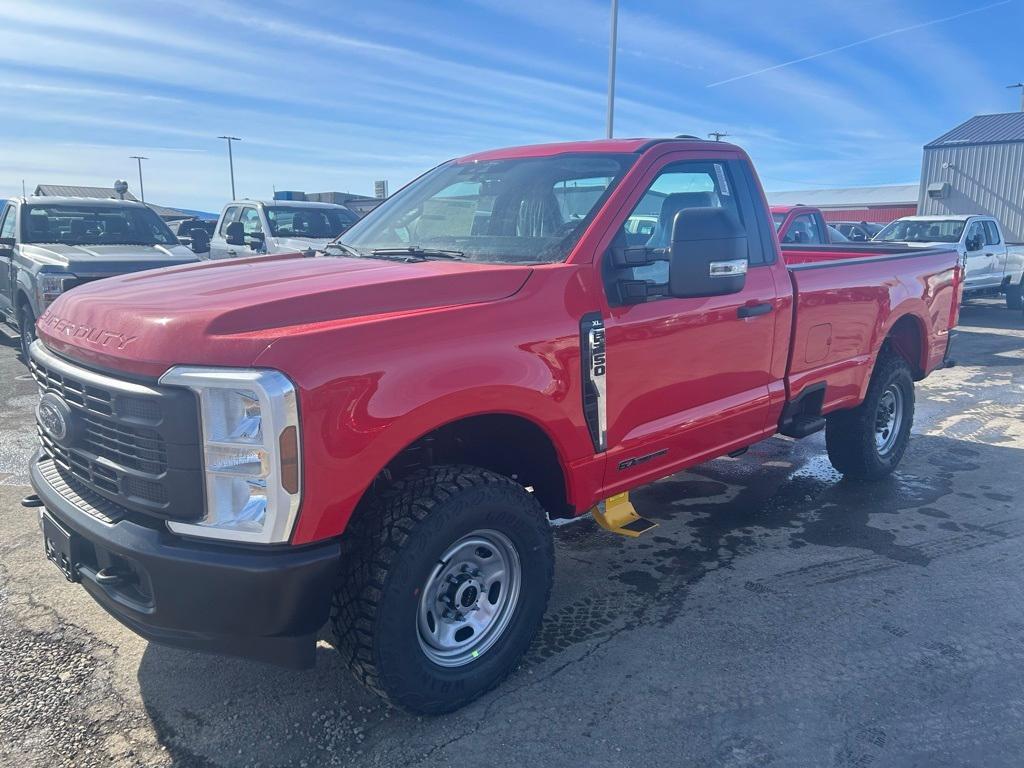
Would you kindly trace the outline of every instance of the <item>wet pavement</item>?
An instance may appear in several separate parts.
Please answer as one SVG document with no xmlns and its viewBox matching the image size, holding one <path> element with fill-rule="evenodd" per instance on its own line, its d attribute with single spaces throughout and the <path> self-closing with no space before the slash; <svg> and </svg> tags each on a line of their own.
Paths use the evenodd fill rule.
<svg viewBox="0 0 1024 768">
<path fill-rule="evenodd" d="M 896 477 L 870 486 L 845 482 L 829 467 L 821 434 L 799 442 L 772 438 L 738 459 L 721 459 L 634 493 L 637 509 L 661 525 L 639 540 L 615 538 L 586 520 L 558 528 L 556 586 L 542 631 L 519 670 L 502 687 L 456 714 L 419 719 L 390 709 L 357 686 L 324 640 L 316 669 L 300 673 L 149 645 L 115 623 L 44 559 L 34 516 L 16 503 L 27 492 L 23 462 L 32 445 L 33 388 L 10 345 L 0 350 L 0 764 L 25 766 L 86 765 L 276 766 L 572 765 L 859 766 L 1020 766 L 1024 757 L 1024 505 L 1024 318 L 992 300 L 965 306 L 955 357 L 960 364 L 919 384 L 914 438 Z"/>
</svg>

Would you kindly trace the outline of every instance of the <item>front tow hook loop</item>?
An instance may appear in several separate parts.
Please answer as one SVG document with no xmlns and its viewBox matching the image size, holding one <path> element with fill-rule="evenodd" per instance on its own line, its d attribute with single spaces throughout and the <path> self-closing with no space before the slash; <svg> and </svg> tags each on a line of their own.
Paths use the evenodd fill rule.
<svg viewBox="0 0 1024 768">
<path fill-rule="evenodd" d="M 126 581 L 126 575 L 118 570 L 108 567 L 97 572 L 94 577 L 95 582 L 102 586 L 116 586 Z"/>
<path fill-rule="evenodd" d="M 35 494 L 32 494 L 25 497 L 21 500 L 21 505 L 26 508 L 36 508 L 44 506 L 44 502 Z"/>
</svg>

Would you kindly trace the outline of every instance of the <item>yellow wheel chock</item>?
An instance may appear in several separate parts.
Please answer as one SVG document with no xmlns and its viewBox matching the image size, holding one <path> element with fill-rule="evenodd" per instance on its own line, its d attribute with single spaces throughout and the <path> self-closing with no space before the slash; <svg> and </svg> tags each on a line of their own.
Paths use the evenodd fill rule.
<svg viewBox="0 0 1024 768">
<path fill-rule="evenodd" d="M 591 510 L 592 515 L 601 527 L 613 533 L 630 537 L 637 537 L 658 526 L 658 524 L 639 515 L 630 501 L 628 492 L 623 492 L 600 502 Z"/>
</svg>

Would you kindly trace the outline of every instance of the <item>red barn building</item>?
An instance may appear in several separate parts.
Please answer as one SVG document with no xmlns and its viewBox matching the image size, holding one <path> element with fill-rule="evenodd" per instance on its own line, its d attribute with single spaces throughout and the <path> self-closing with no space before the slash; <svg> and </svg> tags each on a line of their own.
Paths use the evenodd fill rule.
<svg viewBox="0 0 1024 768">
<path fill-rule="evenodd" d="M 791 191 L 768 193 L 769 202 L 773 205 L 794 205 L 801 204 L 821 208 L 826 221 L 863 221 L 886 224 L 895 219 L 916 214 L 920 187 L 918 183 L 911 184 Z"/>
</svg>

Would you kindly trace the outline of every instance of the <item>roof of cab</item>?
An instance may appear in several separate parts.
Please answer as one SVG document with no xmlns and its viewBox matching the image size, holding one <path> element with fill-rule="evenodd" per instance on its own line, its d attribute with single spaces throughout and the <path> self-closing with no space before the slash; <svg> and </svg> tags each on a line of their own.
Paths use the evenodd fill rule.
<svg viewBox="0 0 1024 768">
<path fill-rule="evenodd" d="M 546 157 L 564 154 L 599 153 L 609 154 L 622 153 L 641 153 L 654 144 L 670 143 L 679 144 L 680 148 L 693 147 L 706 148 L 709 143 L 725 151 L 736 151 L 740 148 L 725 142 L 714 142 L 694 137 L 678 137 L 674 138 L 640 138 L 606 139 L 588 141 L 566 142 L 520 146 L 490 150 L 461 157 L 455 161 L 460 163 L 533 157 Z"/>
<path fill-rule="evenodd" d="M 110 198 L 76 197 L 67 196 L 31 196 L 22 198 L 18 198 L 14 200 L 30 205 L 50 206 L 57 205 L 74 205 L 82 207 L 124 207 L 141 208 L 149 207 L 140 202 L 133 200 Z"/>
</svg>

